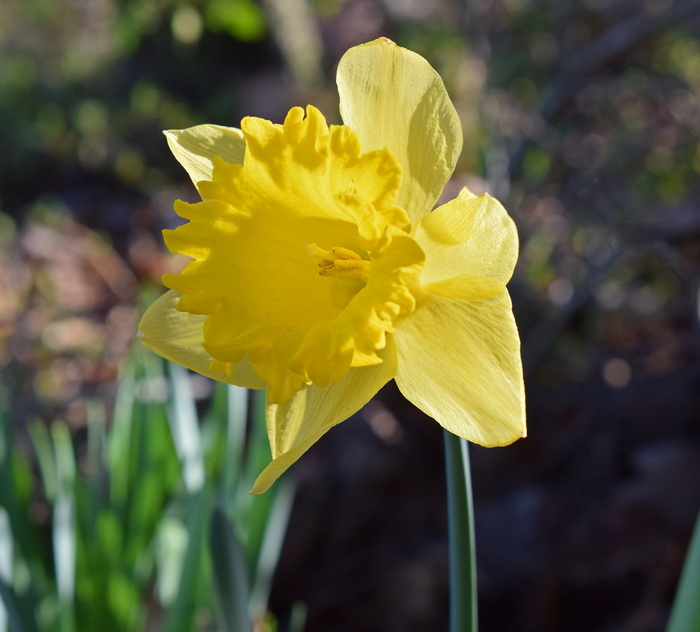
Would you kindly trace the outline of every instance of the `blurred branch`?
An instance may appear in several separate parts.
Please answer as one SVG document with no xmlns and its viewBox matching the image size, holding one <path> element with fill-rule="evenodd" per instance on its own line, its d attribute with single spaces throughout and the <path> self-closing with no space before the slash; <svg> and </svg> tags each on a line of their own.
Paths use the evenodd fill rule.
<svg viewBox="0 0 700 632">
<path fill-rule="evenodd" d="M 700 2 L 696 0 L 677 0 L 669 4 L 663 11 L 640 10 L 617 23 L 593 41 L 570 54 L 562 60 L 554 76 L 544 89 L 541 101 L 536 116 L 542 121 L 546 121 L 554 115 L 568 98 L 572 96 L 584 82 L 584 78 L 603 64 L 633 47 L 658 30 L 665 30 L 694 13 L 700 14 Z M 508 172 L 511 181 L 516 179 L 521 171 L 524 158 L 535 137 L 525 135 L 510 153 Z M 543 129 L 546 125 L 535 125 L 534 130 Z"/>
<path fill-rule="evenodd" d="M 658 12 L 642 8 L 616 24 L 592 42 L 575 51 L 563 60 L 556 75 L 545 94 L 540 107 L 540 113 L 545 119 L 555 113 L 565 99 L 573 93 L 580 84 L 581 77 L 589 73 L 616 56 L 631 48 L 656 31 L 669 28 L 674 23 L 687 17 L 694 12 L 700 13 L 700 2 L 696 0 L 677 0 Z"/>
<path fill-rule="evenodd" d="M 269 18 L 274 37 L 284 56 L 287 65 L 297 85 L 303 89 L 311 89 L 321 85 L 323 77 L 322 60 L 323 47 L 314 13 L 307 0 L 263 0 L 263 5 Z"/>
</svg>

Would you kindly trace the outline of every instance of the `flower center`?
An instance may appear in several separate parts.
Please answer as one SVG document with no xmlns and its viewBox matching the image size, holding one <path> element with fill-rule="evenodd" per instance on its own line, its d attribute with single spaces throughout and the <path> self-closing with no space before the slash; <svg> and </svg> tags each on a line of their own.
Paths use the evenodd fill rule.
<svg viewBox="0 0 700 632">
<path fill-rule="evenodd" d="M 192 205 L 179 203 L 177 209 L 190 222 L 167 234 L 170 249 L 194 258 L 181 274 L 165 276 L 166 285 L 181 293 L 178 310 L 207 316 L 203 326 L 203 347 L 213 360 L 216 370 L 245 361 L 268 386 L 269 402 L 286 403 L 306 383 L 322 387 L 341 380 L 351 370 L 382 363 L 389 335 L 395 331 L 394 320 L 415 310 L 415 300 L 408 285 L 423 267 L 424 252 L 409 235 L 411 225 L 406 211 L 394 204 L 401 184 L 401 166 L 387 148 L 362 153 L 357 135 L 347 126 L 328 126 L 320 112 L 309 106 L 306 117 L 300 107 L 291 110 L 282 126 L 261 119 L 247 118 L 240 124 L 247 144 L 242 164 L 231 164 L 215 157 L 211 180 L 198 183 L 205 201 Z"/>
<path fill-rule="evenodd" d="M 368 278 L 370 262 L 361 258 L 358 254 L 351 250 L 341 247 L 335 247 L 328 251 L 318 247 L 315 243 L 307 244 L 306 251 L 309 256 L 318 256 L 322 260 L 318 263 L 320 276 L 326 276 L 352 278 L 358 278 L 366 282 Z"/>
</svg>

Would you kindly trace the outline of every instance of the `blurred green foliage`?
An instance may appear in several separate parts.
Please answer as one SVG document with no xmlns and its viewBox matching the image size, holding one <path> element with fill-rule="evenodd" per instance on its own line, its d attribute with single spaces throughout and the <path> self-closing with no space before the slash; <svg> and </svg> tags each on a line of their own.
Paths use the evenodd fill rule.
<svg viewBox="0 0 700 632">
<path fill-rule="evenodd" d="M 211 406 L 201 418 L 197 413 L 189 376 L 183 368 L 172 365 L 165 375 L 163 361 L 143 349 L 137 349 L 120 382 L 112 424 L 107 428 L 104 408 L 96 401 L 92 404 L 85 442 L 76 454 L 68 426 L 57 420 L 49 427 L 36 420 L 29 428 L 33 456 L 28 458 L 5 411 L 0 409 L 0 587 L 12 631 L 42 632 L 90 630 L 133 631 L 155 628 L 164 632 L 216 629 L 251 630 L 252 618 L 263 621 L 271 580 L 284 536 L 293 493 L 288 481 L 262 497 L 247 494 L 256 475 L 269 460 L 263 408 L 257 403 L 249 430 L 246 423 L 248 394 L 245 390 L 218 384 Z M 33 487 L 32 461 L 37 462 L 41 487 Z M 232 547 L 240 554 L 224 555 Z M 274 629 L 268 614 L 266 629 Z"/>
<path fill-rule="evenodd" d="M 159 134 L 161 129 L 185 127 L 208 119 L 237 124 L 237 86 L 217 81 L 215 72 L 225 65 L 232 72 L 250 72 L 248 53 L 241 59 L 239 46 L 251 48 L 253 58 L 261 56 L 255 48 L 267 32 L 267 21 L 261 7 L 251 0 L 220 0 L 183 3 L 177 0 L 94 0 L 88 3 L 35 0 L 7 0 L 0 8 L 0 133 L 4 146 L 13 148 L 0 156 L 0 204 L 14 214 L 40 193 L 80 186 L 89 177 L 150 192 L 167 182 L 166 173 L 176 171 L 169 163 Z M 203 58 L 221 60 L 205 66 L 204 73 L 200 62 Z"/>
</svg>

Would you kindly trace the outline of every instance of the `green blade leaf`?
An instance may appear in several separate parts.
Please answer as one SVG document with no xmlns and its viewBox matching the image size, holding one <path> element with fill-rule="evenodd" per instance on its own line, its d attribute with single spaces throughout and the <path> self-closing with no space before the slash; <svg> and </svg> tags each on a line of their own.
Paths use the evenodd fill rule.
<svg viewBox="0 0 700 632">
<path fill-rule="evenodd" d="M 202 579 L 202 556 L 206 534 L 207 518 L 211 501 L 208 490 L 204 488 L 189 498 L 189 505 L 185 524 L 187 529 L 188 541 L 182 566 L 176 600 L 169 610 L 163 628 L 163 632 L 186 632 L 193 629 L 197 606 L 197 595 Z"/>
<path fill-rule="evenodd" d="M 241 486 L 241 472 L 245 458 L 246 438 L 246 425 L 248 410 L 248 390 L 244 388 L 235 386 L 227 386 L 226 435 L 226 456 L 224 462 L 224 469 L 221 481 L 219 503 L 228 510 L 233 510 Z"/>
<path fill-rule="evenodd" d="M 7 581 L 8 583 L 12 581 L 13 549 L 13 540 L 9 516 L 6 510 L 0 505 L 0 580 Z M 7 628 L 8 618 L 7 611 L 4 605 L 0 601 L 0 632 L 7 632 Z"/>
<path fill-rule="evenodd" d="M 172 387 L 173 406 L 171 415 L 169 416 L 173 440 L 177 453 L 182 465 L 182 475 L 187 491 L 193 494 L 200 490 L 204 484 L 205 478 L 205 470 L 201 444 L 202 444 L 195 401 L 188 372 L 185 368 L 172 363 L 168 363 Z"/>
<path fill-rule="evenodd" d="M 210 547 L 213 564 L 215 600 L 219 624 L 225 632 L 251 632 L 252 626 L 248 610 L 250 594 L 246 558 L 233 525 L 222 510 L 216 507 L 212 515 L 210 531 Z"/>
<path fill-rule="evenodd" d="M 74 495 L 74 488 L 76 468 L 75 457 L 68 428 L 63 423 L 56 423 L 52 429 L 52 435 L 54 443 L 56 474 L 56 478 L 58 486 L 57 496 L 53 506 L 53 538 L 54 560 L 59 601 L 63 604 L 72 604 L 74 598 L 76 545 L 77 540 Z"/>
<path fill-rule="evenodd" d="M 32 616 L 27 616 L 26 609 L 21 608 L 15 592 L 4 580 L 0 579 L 0 595 L 6 611 L 9 628 L 13 632 L 38 632 L 37 625 Z"/>
<path fill-rule="evenodd" d="M 38 464 L 44 489 L 46 496 L 49 501 L 54 501 L 58 493 L 58 480 L 56 476 L 56 462 L 49 432 L 45 425 L 42 422 L 34 420 L 28 427 Z"/>
<path fill-rule="evenodd" d="M 307 613 L 307 608 L 305 604 L 301 602 L 295 602 L 292 607 L 289 626 L 289 632 L 303 632 L 306 623 Z"/>
<path fill-rule="evenodd" d="M 676 595 L 674 601 L 668 626 L 666 632 L 688 632 L 692 630 L 700 630 L 700 513 L 696 522 L 693 536 L 690 544 Z"/>
<path fill-rule="evenodd" d="M 3 541 L 3 561 L 0 570 L 0 596 L 4 602 L 6 611 L 6 620 L 13 630 L 32 632 L 37 630 L 35 617 L 38 603 L 35 587 L 44 585 L 47 581 L 46 559 L 43 555 L 42 541 L 35 526 L 28 518 L 29 501 L 32 494 L 32 475 L 29 465 L 21 452 L 14 449 L 13 436 L 9 418 L 0 401 L 0 509 L 3 514 L 0 537 Z M 20 561 L 29 572 L 30 580 L 29 588 L 18 597 L 13 588 L 12 564 L 15 559 Z"/>
<path fill-rule="evenodd" d="M 296 486 L 294 479 L 285 476 L 278 483 L 273 502 L 267 511 L 263 537 L 260 547 L 255 570 L 253 587 L 250 600 L 251 612 L 255 615 L 262 615 L 266 612 L 274 573 L 279 561 L 288 525 L 295 494 Z"/>
</svg>

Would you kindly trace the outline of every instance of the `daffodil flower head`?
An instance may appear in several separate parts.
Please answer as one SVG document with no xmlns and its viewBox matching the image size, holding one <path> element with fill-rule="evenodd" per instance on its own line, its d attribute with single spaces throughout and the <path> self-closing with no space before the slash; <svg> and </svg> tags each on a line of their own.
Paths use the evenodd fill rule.
<svg viewBox="0 0 700 632">
<path fill-rule="evenodd" d="M 172 151 L 193 179 L 203 201 L 193 204 L 177 201 L 175 211 L 189 222 L 164 234 L 169 250 L 192 258 L 180 274 L 166 274 L 162 282 L 171 289 L 147 310 L 139 326 L 141 342 L 160 355 L 216 380 L 267 391 L 267 424 L 273 460 L 256 481 L 252 492 L 262 492 L 330 428 L 355 413 L 392 377 L 407 398 L 451 432 L 488 447 L 508 444 L 525 434 L 524 398 L 518 336 L 506 287 L 517 259 L 517 232 L 505 209 L 489 195 L 475 196 L 465 188 L 455 199 L 431 211 L 453 170 L 462 147 L 461 123 L 438 75 L 423 58 L 383 38 L 349 50 L 338 65 L 338 84 L 344 125 L 330 126 L 317 108 L 292 108 L 281 126 L 259 118 L 244 118 L 239 129 L 208 125 L 166 133 Z"/>
</svg>

